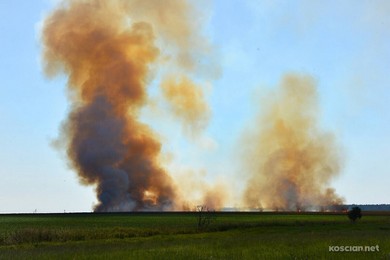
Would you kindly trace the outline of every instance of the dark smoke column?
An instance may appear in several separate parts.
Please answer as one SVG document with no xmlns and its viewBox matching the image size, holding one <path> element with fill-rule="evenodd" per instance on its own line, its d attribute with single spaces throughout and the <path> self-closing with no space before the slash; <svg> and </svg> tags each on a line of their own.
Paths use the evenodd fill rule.
<svg viewBox="0 0 390 260">
<path fill-rule="evenodd" d="M 76 170 L 82 183 L 86 185 L 95 185 L 99 202 L 95 207 L 95 211 L 169 210 L 174 207 L 175 192 L 170 178 L 158 163 L 161 145 L 150 129 L 138 120 L 139 109 L 146 103 L 146 84 L 149 67 L 157 58 L 158 50 L 155 46 L 152 28 L 148 23 L 138 22 L 130 24 L 127 14 L 121 6 L 122 1 L 73 1 L 65 2 L 46 19 L 43 31 L 44 55 L 47 76 L 52 76 L 64 71 L 69 77 L 68 84 L 71 100 L 71 111 L 67 120 L 64 124 L 62 134 L 71 166 Z"/>
</svg>

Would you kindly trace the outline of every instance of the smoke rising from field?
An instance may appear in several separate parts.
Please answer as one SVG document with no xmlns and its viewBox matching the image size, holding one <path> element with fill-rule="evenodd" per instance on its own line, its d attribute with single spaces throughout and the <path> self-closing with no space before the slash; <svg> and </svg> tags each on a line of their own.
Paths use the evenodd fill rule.
<svg viewBox="0 0 390 260">
<path fill-rule="evenodd" d="M 318 103 L 315 83 L 312 78 L 289 74 L 285 76 L 277 90 L 262 100 L 262 110 L 260 116 L 253 126 L 252 132 L 246 136 L 244 144 L 246 151 L 246 170 L 249 176 L 244 199 L 246 204 L 251 207 L 261 207 L 270 209 L 291 210 L 302 210 L 312 207 L 335 205 L 340 204 L 342 200 L 329 185 L 330 180 L 338 174 L 340 169 L 339 148 L 336 144 L 334 136 L 330 133 L 320 131 L 318 119 Z"/>
<path fill-rule="evenodd" d="M 191 45 L 187 35 L 192 29 L 189 22 L 188 6 L 185 1 L 166 0 L 162 6 L 159 1 L 101 1 L 97 0 L 83 1 L 72 0 L 63 2 L 45 21 L 43 32 L 44 54 L 47 75 L 51 76 L 63 71 L 70 77 L 68 83 L 71 94 L 71 112 L 63 128 L 63 133 L 71 166 L 76 169 L 82 183 L 96 185 L 98 201 L 95 211 L 154 210 L 164 210 L 173 209 L 176 193 L 172 179 L 161 166 L 158 159 L 160 154 L 161 144 L 157 137 L 150 128 L 139 121 L 139 110 L 147 101 L 147 86 L 150 67 L 157 59 L 160 52 L 155 43 L 154 25 L 162 38 L 172 38 L 173 43 L 182 51 Z M 138 13 L 146 15 L 145 19 L 137 20 Z M 188 56 L 190 52 L 179 51 L 180 55 Z M 156 4 L 161 7 L 149 6 Z M 189 57 L 186 62 L 191 62 Z"/>
<path fill-rule="evenodd" d="M 70 0 L 62 2 L 45 20 L 42 35 L 45 72 L 50 77 L 64 72 L 68 77 L 68 89 L 70 104 L 70 112 L 61 129 L 61 149 L 65 149 L 69 164 L 77 173 L 82 184 L 95 186 L 98 202 L 94 209 L 99 212 L 114 211 L 160 210 L 191 209 L 194 202 L 218 209 L 229 203 L 230 198 L 239 196 L 231 183 L 235 183 L 235 179 L 228 179 L 215 183 L 210 183 L 192 171 L 182 175 L 168 172 L 161 159 L 163 145 L 159 133 L 141 120 L 141 109 L 149 105 L 148 87 L 157 73 L 161 78 L 158 101 L 164 100 L 168 105 L 169 111 L 186 132 L 195 135 L 203 132 L 211 118 L 211 113 L 202 82 L 198 82 L 202 77 L 215 78 L 219 73 L 219 66 L 214 61 L 213 48 L 200 32 L 201 27 L 194 7 L 184 0 L 109 0 Z M 306 78 L 290 76 L 285 78 L 282 88 L 273 101 L 265 105 L 266 110 L 256 126 L 257 131 L 244 146 L 248 148 L 249 159 L 247 170 L 250 179 L 244 196 L 246 205 L 286 209 L 314 204 L 337 203 L 341 201 L 328 186 L 330 180 L 338 171 L 337 151 L 331 135 L 318 131 L 316 119 L 316 99 L 314 85 Z"/>
</svg>

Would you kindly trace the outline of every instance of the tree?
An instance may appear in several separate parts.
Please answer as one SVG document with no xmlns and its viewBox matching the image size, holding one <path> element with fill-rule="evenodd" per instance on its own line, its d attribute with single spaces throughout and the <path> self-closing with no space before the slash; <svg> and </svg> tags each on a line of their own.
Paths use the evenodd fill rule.
<svg viewBox="0 0 390 260">
<path fill-rule="evenodd" d="M 198 205 L 196 211 L 197 209 L 198 214 L 197 219 L 197 226 L 198 230 L 206 229 L 215 218 L 214 214 L 211 214 L 215 212 L 216 211 L 209 210 L 207 206 L 203 205 Z"/>
<path fill-rule="evenodd" d="M 360 219 L 362 217 L 361 210 L 359 207 L 356 206 L 354 207 L 350 210 L 347 213 L 349 219 L 354 222 L 359 218 Z"/>
</svg>

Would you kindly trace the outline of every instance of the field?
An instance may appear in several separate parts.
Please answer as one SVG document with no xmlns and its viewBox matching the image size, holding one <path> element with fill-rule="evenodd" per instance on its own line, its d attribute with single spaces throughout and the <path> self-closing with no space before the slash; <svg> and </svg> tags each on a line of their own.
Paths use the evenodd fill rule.
<svg viewBox="0 0 390 260">
<path fill-rule="evenodd" d="M 121 259 L 125 258 L 138 259 L 267 259 L 281 258 L 304 259 L 310 258 L 323 259 L 390 259 L 390 214 L 371 214 L 363 213 L 363 217 L 356 223 L 350 222 L 345 214 L 303 213 L 210 213 L 211 222 L 208 226 L 198 227 L 198 214 L 194 213 L 122 213 L 100 214 L 20 214 L 0 215 L 0 259 Z M 379 252 L 329 252 L 329 246 L 375 246 L 379 245 Z"/>
</svg>

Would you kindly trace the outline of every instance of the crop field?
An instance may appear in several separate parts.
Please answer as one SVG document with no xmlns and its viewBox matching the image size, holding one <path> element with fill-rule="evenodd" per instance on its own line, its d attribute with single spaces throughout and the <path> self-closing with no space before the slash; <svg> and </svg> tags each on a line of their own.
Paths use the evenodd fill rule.
<svg viewBox="0 0 390 260">
<path fill-rule="evenodd" d="M 18 214 L 0 215 L 0 259 L 145 259 L 273 259 L 278 258 L 305 259 L 309 258 L 322 259 L 390 259 L 390 214 L 382 213 L 371 214 L 363 213 L 363 217 L 355 223 L 350 222 L 345 214 L 303 213 L 243 213 L 206 213 L 201 217 L 210 221 L 208 225 L 198 226 L 199 216 L 197 212 L 187 213 L 125 213 L 95 214 L 91 213 L 73 214 Z M 379 251 L 356 251 L 357 246 L 378 246 Z M 355 246 L 354 252 L 341 252 L 343 246 Z"/>
</svg>

